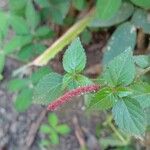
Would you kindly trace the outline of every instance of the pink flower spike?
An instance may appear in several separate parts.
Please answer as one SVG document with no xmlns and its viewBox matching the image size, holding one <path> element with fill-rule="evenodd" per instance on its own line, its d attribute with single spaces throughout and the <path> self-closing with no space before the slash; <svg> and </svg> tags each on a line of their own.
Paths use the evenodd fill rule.
<svg viewBox="0 0 150 150">
<path fill-rule="evenodd" d="M 79 87 L 70 91 L 66 93 L 62 96 L 57 99 L 53 102 L 48 105 L 47 110 L 53 111 L 55 110 L 60 106 L 69 101 L 74 97 L 76 96 L 80 96 L 80 95 L 92 92 L 95 92 L 99 90 L 100 88 L 100 86 L 98 85 L 89 85 L 87 86 Z"/>
</svg>

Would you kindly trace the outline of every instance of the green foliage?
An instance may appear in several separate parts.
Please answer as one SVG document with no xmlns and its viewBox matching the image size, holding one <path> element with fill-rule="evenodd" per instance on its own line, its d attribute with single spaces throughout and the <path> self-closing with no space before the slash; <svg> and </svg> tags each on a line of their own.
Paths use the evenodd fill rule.
<svg viewBox="0 0 150 150">
<path fill-rule="evenodd" d="M 108 1 L 104 0 L 97 0 L 96 8 L 96 12 L 100 19 L 104 19 L 105 20 L 109 19 L 115 15 L 119 9 L 121 5 L 122 1 L 123 0 L 116 0 L 114 3 L 114 0 L 106 0 Z"/>
<path fill-rule="evenodd" d="M 70 131 L 70 129 L 68 125 L 66 124 L 59 124 L 59 121 L 57 115 L 53 113 L 52 113 L 48 115 L 48 124 L 42 124 L 40 128 L 40 132 L 46 134 L 48 138 L 47 139 L 43 139 L 40 143 L 40 146 L 43 147 L 47 147 L 51 145 L 55 145 L 59 144 L 59 136 L 62 135 L 67 135 Z"/>
<path fill-rule="evenodd" d="M 84 44 L 89 44 L 90 43 L 92 39 L 92 35 L 90 31 L 86 29 L 86 30 L 83 31 L 81 35 L 81 42 Z"/>
<path fill-rule="evenodd" d="M 76 73 L 80 72 L 85 68 L 86 60 L 86 56 L 83 48 L 79 39 L 80 38 L 78 38 L 74 40 L 68 48 L 64 55 L 63 60 L 63 66 L 66 72 L 67 71 L 69 73 Z"/>
<path fill-rule="evenodd" d="M 131 3 L 132 1 L 135 5 L 148 9 L 150 8 L 150 1 L 148 0 L 131 0 Z"/>
<path fill-rule="evenodd" d="M 108 43 L 104 49 L 103 64 L 105 65 L 116 56 L 128 49 L 133 50 L 136 44 L 136 31 L 135 27 L 130 23 L 128 22 L 123 24 L 122 24 L 119 26 L 118 27 L 113 34 L 109 40 Z"/>
<path fill-rule="evenodd" d="M 3 70 L 5 62 L 5 56 L 3 52 L 1 50 L 0 52 L 0 81 L 2 79 L 2 75 L 1 74 Z"/>
<path fill-rule="evenodd" d="M 80 11 L 84 9 L 85 8 L 87 4 L 86 0 L 73 0 L 73 5 L 76 9 Z"/>
<path fill-rule="evenodd" d="M 136 10 L 133 15 L 132 18 L 131 22 L 138 28 L 141 28 L 145 33 L 150 34 L 150 22 L 149 17 L 150 13 L 149 13 L 146 11 L 142 9 L 136 9 Z"/>
<path fill-rule="evenodd" d="M 59 96 L 60 96 L 61 93 L 62 95 L 62 76 L 56 73 L 51 73 L 47 75 L 42 78 L 39 82 L 34 90 L 33 97 L 33 103 L 41 104 L 45 104 L 45 105 L 50 103 L 50 102 L 54 100 Z"/>
<path fill-rule="evenodd" d="M 131 3 L 123 2 L 120 8 L 115 15 L 106 20 L 101 19 L 98 17 L 97 17 L 94 19 L 92 21 L 89 25 L 91 27 L 108 27 L 116 25 L 126 20 L 133 14 L 134 10 L 134 8 L 132 4 Z"/>
<path fill-rule="evenodd" d="M 119 100 L 113 108 L 112 113 L 113 111 L 114 118 L 116 123 L 119 127 L 121 129 L 124 131 L 133 135 L 144 135 L 146 125 L 146 121 L 145 114 L 140 105 L 136 100 L 131 98 L 127 97 Z"/>
</svg>

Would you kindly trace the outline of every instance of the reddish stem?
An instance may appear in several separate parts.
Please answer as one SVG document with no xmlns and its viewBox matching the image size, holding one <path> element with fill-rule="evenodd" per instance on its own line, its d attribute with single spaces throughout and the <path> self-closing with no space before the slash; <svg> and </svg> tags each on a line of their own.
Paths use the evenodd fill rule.
<svg viewBox="0 0 150 150">
<path fill-rule="evenodd" d="M 57 109 L 58 107 L 71 100 L 73 97 L 82 95 L 83 94 L 84 94 L 97 91 L 101 88 L 100 87 L 99 85 L 89 85 L 87 86 L 79 87 L 70 91 L 66 93 L 62 96 L 57 99 L 53 102 L 48 105 L 47 110 L 53 111 Z"/>
</svg>

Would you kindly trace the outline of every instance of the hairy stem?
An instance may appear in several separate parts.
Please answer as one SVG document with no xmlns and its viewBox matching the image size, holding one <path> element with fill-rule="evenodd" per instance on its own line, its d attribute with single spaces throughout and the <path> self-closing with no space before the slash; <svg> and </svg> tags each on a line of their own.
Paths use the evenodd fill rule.
<svg viewBox="0 0 150 150">
<path fill-rule="evenodd" d="M 80 96 L 80 95 L 92 92 L 95 92 L 99 90 L 100 88 L 100 86 L 98 85 L 89 85 L 87 86 L 79 87 L 70 91 L 66 93 L 62 96 L 57 99 L 53 102 L 48 105 L 47 109 L 53 111 L 57 109 L 59 107 L 65 103 L 69 101 L 74 97 L 76 96 Z"/>
</svg>

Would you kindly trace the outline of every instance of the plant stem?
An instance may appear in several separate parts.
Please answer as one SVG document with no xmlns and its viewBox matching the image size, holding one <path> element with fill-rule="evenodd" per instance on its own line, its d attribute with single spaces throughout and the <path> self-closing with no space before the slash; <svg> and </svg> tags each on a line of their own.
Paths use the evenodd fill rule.
<svg viewBox="0 0 150 150">
<path fill-rule="evenodd" d="M 148 68 L 142 70 L 137 76 L 136 79 L 138 79 L 142 76 L 149 72 L 150 72 L 150 67 L 146 67 Z"/>
<path fill-rule="evenodd" d="M 52 47 L 50 47 L 42 54 L 33 61 L 32 64 L 36 66 L 42 66 L 47 64 L 50 59 L 54 58 L 57 53 L 59 52 L 74 39 L 85 29 L 93 17 L 94 13 L 94 9 L 91 9 L 91 10 L 84 18 L 80 20 L 76 23 L 63 35 L 50 46 Z"/>
</svg>

